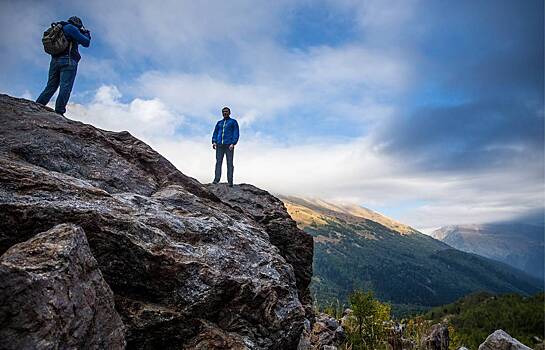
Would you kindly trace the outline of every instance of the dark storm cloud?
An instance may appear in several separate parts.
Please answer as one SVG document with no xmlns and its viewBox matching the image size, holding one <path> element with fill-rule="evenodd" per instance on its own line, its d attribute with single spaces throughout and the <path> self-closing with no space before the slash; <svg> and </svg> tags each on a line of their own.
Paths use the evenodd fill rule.
<svg viewBox="0 0 545 350">
<path fill-rule="evenodd" d="M 543 1 L 479 1 L 474 2 L 442 4 L 427 9 L 426 34 L 417 40 L 424 58 L 419 71 L 424 72 L 415 93 L 408 100 L 406 109 L 383 125 L 376 137 L 383 146 L 383 151 L 401 157 L 423 169 L 461 171 L 519 165 L 530 162 L 538 166 L 543 164 L 544 121 L 543 114 L 543 79 L 544 75 L 543 38 Z M 421 93 L 430 87 L 434 90 L 432 94 Z"/>
<path fill-rule="evenodd" d="M 430 169 L 449 170 L 503 166 L 518 163 L 540 161 L 544 139 L 543 116 L 535 107 L 513 99 L 506 98 L 502 100 L 498 99 L 483 100 L 452 106 L 438 106 L 421 108 L 408 118 L 396 120 L 387 127 L 390 141 L 383 145 L 385 151 L 415 160 L 418 165 Z"/>
</svg>

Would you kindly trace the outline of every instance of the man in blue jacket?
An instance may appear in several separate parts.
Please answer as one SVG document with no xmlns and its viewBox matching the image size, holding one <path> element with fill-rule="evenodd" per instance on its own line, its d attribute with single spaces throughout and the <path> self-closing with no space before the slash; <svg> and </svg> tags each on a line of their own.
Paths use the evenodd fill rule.
<svg viewBox="0 0 545 350">
<path fill-rule="evenodd" d="M 219 183 L 221 176 L 223 157 L 226 156 L 227 162 L 227 175 L 229 187 L 233 187 L 233 164 L 234 150 L 239 138 L 239 127 L 237 121 L 230 117 L 230 109 L 225 106 L 222 110 L 223 119 L 217 122 L 213 133 L 212 140 L 213 149 L 216 149 L 216 156 L 215 177 L 213 183 L 215 184 Z"/>
<path fill-rule="evenodd" d="M 89 47 L 91 37 L 89 31 L 84 28 L 80 18 L 73 16 L 68 19 L 68 22 L 60 22 L 63 26 L 63 31 L 66 38 L 70 43 L 67 49 L 63 52 L 57 55 L 52 56 L 49 69 L 49 73 L 47 85 L 38 98 L 36 102 L 45 105 L 47 104 L 59 86 L 60 88 L 58 96 L 56 100 L 55 111 L 63 116 L 66 110 L 66 105 L 69 99 L 76 75 L 78 62 L 81 58 L 78 49 L 78 45 Z"/>
</svg>

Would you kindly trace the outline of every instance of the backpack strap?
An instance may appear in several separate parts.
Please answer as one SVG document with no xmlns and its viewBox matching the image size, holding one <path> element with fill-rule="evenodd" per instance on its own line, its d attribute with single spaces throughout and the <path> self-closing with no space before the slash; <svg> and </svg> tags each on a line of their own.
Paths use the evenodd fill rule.
<svg viewBox="0 0 545 350">
<path fill-rule="evenodd" d="M 68 61 L 68 64 L 71 65 L 71 54 L 72 44 L 72 40 L 70 40 L 69 43 Z"/>
</svg>

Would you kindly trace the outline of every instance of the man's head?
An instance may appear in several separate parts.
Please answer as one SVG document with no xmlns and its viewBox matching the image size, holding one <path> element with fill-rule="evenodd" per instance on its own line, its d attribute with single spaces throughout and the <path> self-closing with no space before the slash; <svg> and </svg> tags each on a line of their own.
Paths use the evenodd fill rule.
<svg viewBox="0 0 545 350">
<path fill-rule="evenodd" d="M 224 107 L 222 110 L 222 114 L 224 118 L 228 118 L 230 116 L 230 112 L 231 113 L 229 108 L 228 107 Z"/>
<path fill-rule="evenodd" d="M 83 24 L 80 18 L 76 16 L 73 16 L 69 18 L 68 21 L 70 23 L 77 27 L 79 29 L 81 29 L 83 26 Z"/>
</svg>

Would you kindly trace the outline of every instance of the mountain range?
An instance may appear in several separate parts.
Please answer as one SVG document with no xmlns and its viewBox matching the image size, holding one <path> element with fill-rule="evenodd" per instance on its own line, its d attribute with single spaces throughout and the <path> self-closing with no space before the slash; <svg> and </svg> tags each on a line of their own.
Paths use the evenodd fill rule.
<svg viewBox="0 0 545 350">
<path fill-rule="evenodd" d="M 288 211 L 301 228 L 314 237 L 314 257 L 311 290 L 318 305 L 346 302 L 348 295 L 355 289 L 371 289 L 380 300 L 390 302 L 398 314 L 448 303 L 475 291 L 486 291 L 494 293 L 510 292 L 525 295 L 533 294 L 541 290 L 541 282 L 521 271 L 506 264 L 477 255 L 461 251 L 405 225 L 371 210 L 352 205 L 341 205 L 320 200 L 281 196 Z"/>
<path fill-rule="evenodd" d="M 521 223 L 491 223 L 493 224 L 469 225 L 454 225 L 442 227 L 431 234 L 435 238 L 455 248 L 466 252 L 473 253 L 503 262 L 524 271 L 537 278 L 544 279 L 544 226 Z"/>
</svg>

